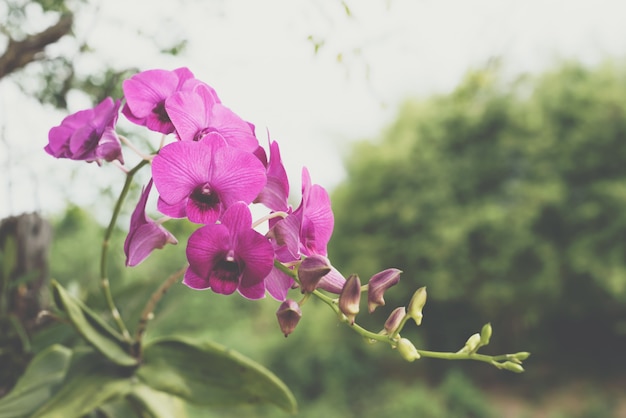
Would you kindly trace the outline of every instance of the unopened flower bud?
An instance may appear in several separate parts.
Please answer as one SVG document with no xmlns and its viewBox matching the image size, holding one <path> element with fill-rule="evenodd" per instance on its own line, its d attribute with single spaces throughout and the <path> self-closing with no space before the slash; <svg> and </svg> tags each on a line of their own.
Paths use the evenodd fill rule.
<svg viewBox="0 0 626 418">
<path fill-rule="evenodd" d="M 309 293 L 315 290 L 322 277 L 330 272 L 331 268 L 326 258 L 318 255 L 313 255 L 306 258 L 300 263 L 298 270 L 298 276 L 301 286 L 302 293 Z"/>
<path fill-rule="evenodd" d="M 388 335 L 390 335 L 396 331 L 399 326 L 406 315 L 406 311 L 405 307 L 398 307 L 392 311 L 385 323 L 384 328 Z"/>
<path fill-rule="evenodd" d="M 504 363 L 503 363 L 501 367 L 502 368 L 506 370 L 511 371 L 516 373 L 520 373 L 524 372 L 524 368 L 519 364 L 512 362 L 508 361 Z"/>
<path fill-rule="evenodd" d="M 286 337 L 293 332 L 297 325 L 302 315 L 301 309 L 297 302 L 291 299 L 287 299 L 280 305 L 278 310 L 277 310 L 276 314 L 281 330 Z"/>
<path fill-rule="evenodd" d="M 531 354 L 530 352 L 519 352 L 514 354 L 510 357 L 513 357 L 515 360 L 522 361 L 526 360 Z"/>
<path fill-rule="evenodd" d="M 420 287 L 414 294 L 408 306 L 407 313 L 411 318 L 413 318 L 417 325 L 421 325 L 422 319 L 423 317 L 422 310 L 426 303 L 427 297 L 426 287 Z"/>
<path fill-rule="evenodd" d="M 359 311 L 359 306 L 361 291 L 361 284 L 358 275 L 354 274 L 347 279 L 339 297 L 339 307 L 342 313 L 346 315 L 351 325 L 354 324 L 354 320 Z"/>
<path fill-rule="evenodd" d="M 459 353 L 465 353 L 470 354 L 475 352 L 479 347 L 481 340 L 480 334 L 476 333 L 469 337 L 464 346 L 460 351 L 459 349 Z"/>
<path fill-rule="evenodd" d="M 492 328 L 490 323 L 486 323 L 483 327 L 480 334 L 480 346 L 484 346 L 488 345 L 492 334 Z"/>
<path fill-rule="evenodd" d="M 412 362 L 417 359 L 421 357 L 414 345 L 406 338 L 402 338 L 397 342 L 397 347 L 398 351 L 405 360 Z"/>
<path fill-rule="evenodd" d="M 385 291 L 399 282 L 402 271 L 394 268 L 390 268 L 373 275 L 368 283 L 368 309 L 371 314 L 378 306 L 384 306 L 385 302 L 383 296 Z"/>
</svg>

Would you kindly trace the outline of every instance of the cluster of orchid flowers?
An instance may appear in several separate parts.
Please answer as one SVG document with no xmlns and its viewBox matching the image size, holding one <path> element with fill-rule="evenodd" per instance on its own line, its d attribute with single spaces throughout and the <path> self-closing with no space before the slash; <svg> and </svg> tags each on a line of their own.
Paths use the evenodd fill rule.
<svg viewBox="0 0 626 418">
<path fill-rule="evenodd" d="M 268 151 L 259 144 L 254 125 L 244 120 L 223 104 L 213 88 L 196 78 L 188 68 L 172 70 L 150 70 L 139 73 L 123 82 L 124 100 L 105 99 L 93 108 L 71 114 L 49 132 L 49 142 L 44 150 L 52 156 L 101 164 L 105 161 L 115 163 L 127 173 L 127 179 L 106 234 L 104 249 L 133 175 L 145 165 L 150 164 L 152 177 L 143 189 L 130 220 L 130 228 L 124 244 L 127 266 L 137 266 L 153 252 L 169 244 L 177 244 L 177 240 L 163 225 L 163 220 L 155 221 L 146 214 L 146 207 L 153 185 L 158 193 L 157 209 L 167 218 L 186 218 L 199 226 L 189 237 L 186 249 L 188 265 L 184 270 L 183 283 L 191 288 L 229 295 L 236 291 L 247 299 L 261 299 L 268 293 L 281 303 L 276 313 L 281 331 L 287 336 L 293 332 L 302 316 L 301 306 L 312 294 L 330 306 L 342 321 L 368 340 L 387 342 L 408 362 L 424 356 L 443 359 L 471 359 L 489 363 L 500 369 L 523 372 L 521 364 L 530 354 L 525 352 L 492 356 L 477 353 L 478 349 L 488 344 L 492 331 L 489 323 L 471 337 L 458 352 L 439 352 L 419 350 L 407 339 L 401 337 L 400 332 L 409 320 L 421 325 L 423 308 L 426 302 L 426 288 L 420 288 L 414 293 L 407 306 L 393 309 L 380 332 L 371 332 L 354 322 L 359 311 L 362 292 L 366 290 L 369 313 L 385 303 L 383 296 L 388 289 L 399 282 L 401 270 L 390 268 L 377 273 L 363 287 L 357 274 L 345 278 L 332 264 L 326 251 L 333 231 L 334 218 L 328 193 L 321 185 L 313 184 L 306 168 L 302 169 L 302 198 L 296 210 L 288 202 L 289 184 L 277 141 L 268 140 Z M 164 135 L 157 153 L 145 155 L 115 130 L 120 111 L 130 122 Z M 128 333 L 110 296 L 104 250 L 101 262 L 102 287 L 113 316 L 122 331 Z M 124 168 L 122 141 L 143 158 L 132 170 Z M 253 222 L 251 204 L 263 205 L 270 213 Z M 148 309 L 142 316 L 141 326 L 136 332 L 139 339 L 152 312 Z M 289 291 L 298 287 L 303 295 L 299 302 L 288 298 Z M 170 285 L 178 276 L 174 273 L 162 286 Z M 264 235 L 256 230 L 262 225 L 268 230 Z M 164 292 L 156 291 L 157 300 Z"/>
<path fill-rule="evenodd" d="M 302 169 L 302 199 L 296 210 L 288 203 L 289 183 L 276 141 L 269 141 L 268 152 L 258 143 L 254 125 L 245 121 L 223 104 L 213 88 L 196 78 L 188 68 L 180 68 L 172 71 L 158 69 L 141 72 L 123 82 L 124 101 L 107 98 L 93 108 L 68 115 L 60 125 L 51 129 L 45 151 L 54 157 L 93 162 L 115 162 L 123 168 L 122 142 L 129 141 L 115 131 L 120 111 L 130 122 L 172 138 L 153 155 L 142 157 L 151 164 L 152 177 L 144 188 L 131 218 L 129 231 L 124 246 L 127 266 L 135 266 L 147 258 L 153 250 L 177 243 L 177 239 L 159 223 L 146 215 L 146 207 L 153 184 L 158 193 L 157 209 L 167 218 L 185 218 L 201 226 L 190 235 L 186 250 L 189 265 L 184 275 L 183 283 L 194 290 L 210 289 L 216 293 L 227 295 L 237 292 L 249 299 L 261 299 L 268 293 L 282 303 L 277 312 L 279 324 L 285 336 L 292 332 L 302 315 L 298 301 L 286 298 L 290 289 L 299 287 L 304 294 L 320 289 L 339 295 L 337 306 L 352 324 L 358 312 L 361 288 L 358 276 L 344 277 L 328 260 L 327 245 L 333 231 L 334 221 L 329 195 L 321 185 L 313 184 L 306 168 Z M 368 306 L 370 312 L 384 303 L 383 292 L 399 281 L 401 270 L 388 269 L 372 277 L 368 286 Z M 253 223 L 250 204 L 262 204 L 270 211 L 268 215 Z M 263 235 L 255 229 L 265 221 L 268 232 Z"/>
</svg>

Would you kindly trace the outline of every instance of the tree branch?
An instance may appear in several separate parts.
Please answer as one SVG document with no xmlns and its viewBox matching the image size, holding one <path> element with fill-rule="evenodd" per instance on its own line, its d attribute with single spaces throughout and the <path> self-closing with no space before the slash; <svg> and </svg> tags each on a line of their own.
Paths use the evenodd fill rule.
<svg viewBox="0 0 626 418">
<path fill-rule="evenodd" d="M 32 62 L 44 58 L 42 53 L 46 46 L 55 43 L 62 37 L 70 32 L 73 22 L 73 15 L 70 13 L 61 16 L 58 22 L 39 33 L 28 36 L 23 40 L 19 41 L 10 38 L 5 53 L 0 58 L 0 79 L 21 68 Z"/>
</svg>

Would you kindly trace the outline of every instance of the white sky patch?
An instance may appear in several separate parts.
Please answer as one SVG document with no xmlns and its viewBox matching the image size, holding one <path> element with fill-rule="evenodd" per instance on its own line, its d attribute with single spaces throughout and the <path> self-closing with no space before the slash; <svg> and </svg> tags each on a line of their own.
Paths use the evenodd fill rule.
<svg viewBox="0 0 626 418">
<path fill-rule="evenodd" d="M 262 145 L 266 143 L 266 128 L 280 145 L 294 195 L 299 196 L 301 167 L 309 167 L 313 181 L 331 190 L 346 176 L 341 161 L 353 140 L 377 137 L 383 128 L 392 121 L 399 104 L 406 98 L 450 91 L 470 68 L 480 67 L 493 58 L 502 58 L 508 73 L 537 72 L 561 58 L 573 58 L 592 64 L 608 56 L 623 57 L 626 50 L 626 2 L 615 0 L 526 0 L 436 0 L 346 1 L 353 15 L 347 16 L 340 1 L 240 0 L 204 1 L 105 0 L 78 13 L 75 32 L 94 48 L 95 53 L 75 59 L 80 72 L 89 73 L 109 64 L 117 68 L 136 67 L 140 69 L 189 67 L 196 76 L 214 87 L 225 104 L 255 125 Z M 22 96 L 7 78 L 0 83 L 0 125 L 6 142 L 0 142 L 0 217 L 35 210 L 51 213 L 61 210 L 68 200 L 89 206 L 97 202 L 99 188 L 114 183 L 121 189 L 121 174 L 114 167 L 100 169 L 94 164 L 54 159 L 43 152 L 49 128 L 60 123 L 65 115 Z M 171 40 L 187 40 L 187 50 L 179 56 L 162 56 L 157 49 L 169 46 Z M 70 100 L 71 112 L 88 106 L 79 93 Z M 75 44 L 67 41 L 57 48 L 76 48 Z M 313 41 L 322 42 L 316 55 Z"/>
</svg>

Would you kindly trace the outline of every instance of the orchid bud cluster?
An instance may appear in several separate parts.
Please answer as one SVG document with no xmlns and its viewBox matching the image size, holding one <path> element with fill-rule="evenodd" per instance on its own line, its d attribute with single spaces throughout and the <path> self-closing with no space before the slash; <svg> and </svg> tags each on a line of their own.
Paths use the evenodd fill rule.
<svg viewBox="0 0 626 418">
<path fill-rule="evenodd" d="M 384 293 L 399 282 L 402 271 L 392 268 L 376 273 L 364 287 L 356 273 L 346 278 L 331 264 L 326 248 L 333 231 L 334 217 L 328 192 L 321 186 L 313 183 L 306 167 L 302 168 L 300 204 L 294 209 L 288 202 L 290 187 L 277 142 L 269 139 L 265 147 L 260 144 L 253 124 L 246 121 L 222 103 L 216 91 L 186 68 L 179 68 L 172 71 L 156 69 L 141 72 L 122 82 L 124 97 L 120 99 L 106 98 L 94 108 L 73 113 L 50 131 L 46 152 L 55 157 L 96 163 L 113 162 L 127 174 L 126 184 L 112 218 L 113 226 L 132 176 L 144 166 L 150 165 L 151 177 L 143 189 L 130 219 L 129 231 L 124 244 L 127 267 L 141 264 L 154 250 L 179 242 L 164 226 L 147 215 L 146 206 L 154 187 L 158 196 L 156 208 L 166 219 L 185 218 L 199 226 L 186 242 L 187 265 L 182 281 L 188 288 L 228 295 L 236 292 L 248 299 L 262 299 L 268 294 L 281 303 L 276 314 L 281 331 L 286 337 L 294 331 L 302 315 L 301 306 L 311 294 L 330 305 L 341 318 L 355 330 L 370 339 L 388 341 L 408 362 L 419 358 L 420 354 L 413 344 L 399 334 L 407 320 L 412 319 L 420 326 L 426 297 L 425 287 L 417 291 L 407 307 L 396 308 L 385 322 L 383 331 L 375 333 L 362 329 L 355 321 L 363 292 L 367 292 L 368 313 L 385 304 Z M 162 135 L 161 145 L 156 153 L 145 155 L 115 130 L 120 112 L 130 122 Z M 125 169 L 122 142 L 142 156 L 142 161 L 132 169 Z M 479 346 L 487 344 L 488 337 L 485 331 L 477 340 L 473 337 L 459 355 L 473 354 Z M 263 206 L 268 212 L 260 220 L 252 221 L 251 205 Z M 300 303 L 288 298 L 289 291 L 298 288 L 304 295 Z M 268 232 L 262 233 L 256 229 L 262 226 Z"/>
</svg>

